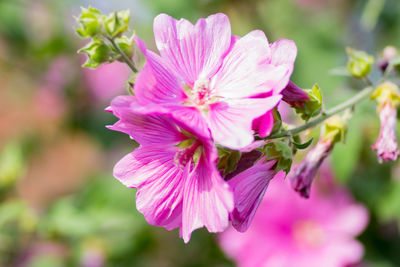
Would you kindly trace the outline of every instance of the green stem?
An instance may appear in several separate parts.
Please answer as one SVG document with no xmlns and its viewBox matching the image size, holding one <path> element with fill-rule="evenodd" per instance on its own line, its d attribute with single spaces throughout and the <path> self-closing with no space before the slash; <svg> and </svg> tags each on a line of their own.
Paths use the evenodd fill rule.
<svg viewBox="0 0 400 267">
<path fill-rule="evenodd" d="M 353 106 L 357 103 L 368 97 L 373 91 L 375 87 L 369 86 L 364 89 L 354 96 L 346 101 L 328 110 L 322 115 L 307 123 L 298 127 L 282 132 L 272 135 L 264 139 L 274 139 L 291 136 L 302 132 L 317 125 L 332 116 L 344 110 Z"/>
<path fill-rule="evenodd" d="M 106 38 L 113 46 L 118 52 L 122 57 L 122 58 L 125 62 L 131 69 L 134 73 L 137 73 L 138 71 L 131 59 L 127 56 L 115 42 L 112 37 L 106 36 Z"/>
</svg>

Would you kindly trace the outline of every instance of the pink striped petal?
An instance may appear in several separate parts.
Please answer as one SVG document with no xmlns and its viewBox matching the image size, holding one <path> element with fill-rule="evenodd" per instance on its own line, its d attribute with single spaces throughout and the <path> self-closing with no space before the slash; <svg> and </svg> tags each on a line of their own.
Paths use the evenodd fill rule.
<svg viewBox="0 0 400 267">
<path fill-rule="evenodd" d="M 183 199 L 183 213 L 181 234 L 186 244 L 189 240 L 192 232 L 197 229 L 205 226 L 209 232 L 221 232 L 227 228 L 229 220 L 229 213 L 233 208 L 233 196 L 227 184 L 223 181 L 215 167 L 208 165 L 206 157 L 201 157 L 199 162 L 186 181 Z"/>
<path fill-rule="evenodd" d="M 209 78 L 216 72 L 221 64 L 223 56 L 230 47 L 231 37 L 231 30 L 229 20 L 226 15 L 220 13 L 212 15 L 205 19 L 199 19 L 195 25 L 184 19 L 178 21 L 171 17 L 165 14 L 161 14 L 156 17 L 154 21 L 154 30 L 156 45 L 162 57 L 169 62 L 170 68 L 183 78 L 187 85 L 193 86 L 195 81 L 200 77 Z"/>
<path fill-rule="evenodd" d="M 274 108 L 279 102 L 282 96 L 272 96 L 274 97 L 255 99 L 234 99 L 218 102 L 211 105 L 208 116 L 209 124 L 213 138 L 218 143 L 232 149 L 240 149 L 251 144 L 253 140 L 252 121 L 256 118 L 264 114 Z"/>
</svg>

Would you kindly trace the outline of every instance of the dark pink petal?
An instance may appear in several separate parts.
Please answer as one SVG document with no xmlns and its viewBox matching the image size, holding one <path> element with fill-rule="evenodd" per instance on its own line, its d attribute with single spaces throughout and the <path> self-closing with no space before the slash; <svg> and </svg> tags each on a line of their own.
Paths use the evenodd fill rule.
<svg viewBox="0 0 400 267">
<path fill-rule="evenodd" d="M 272 96 L 274 97 L 255 99 L 234 99 L 218 102 L 211 105 L 208 115 L 209 125 L 213 137 L 216 142 L 232 149 L 240 149 L 251 144 L 253 140 L 252 121 L 256 118 L 264 114 L 274 108 L 279 102 L 282 96 Z"/>
<path fill-rule="evenodd" d="M 182 231 L 181 233 L 186 244 L 189 240 L 192 232 L 197 229 L 205 226 L 209 232 L 221 232 L 227 228 L 229 220 L 229 213 L 233 208 L 233 196 L 227 184 L 222 179 L 219 174 L 217 169 L 212 165 L 208 165 L 206 157 L 200 157 L 200 161 L 195 168 L 186 181 L 183 199 Z"/>
<path fill-rule="evenodd" d="M 161 14 L 156 17 L 154 21 L 154 30 L 156 45 L 162 57 L 167 61 L 170 68 L 183 78 L 187 85 L 192 86 L 199 77 L 206 78 L 210 78 L 218 69 L 221 64 L 223 56 L 230 47 L 231 37 L 231 30 L 229 20 L 226 15 L 220 13 L 212 15 L 205 19 L 199 19 L 195 25 L 184 19 L 178 21 L 171 17 L 165 14 Z"/>
<path fill-rule="evenodd" d="M 119 96 L 114 99 L 111 104 L 111 109 L 114 115 L 121 119 L 113 125 L 108 127 L 109 129 L 123 132 L 128 134 L 140 144 L 173 144 L 182 141 L 184 137 L 183 136 L 172 119 L 164 115 L 144 115 L 140 114 L 141 110 L 137 106 L 137 102 L 134 96 Z"/>
<path fill-rule="evenodd" d="M 181 221 L 183 188 L 185 179 L 185 172 L 174 165 L 174 158 L 177 148 L 174 147 L 170 148 L 162 147 L 149 146 L 145 147 L 141 147 L 126 156 L 115 165 L 114 170 L 114 176 L 123 183 L 126 187 L 138 187 L 136 199 L 137 208 L 144 216 L 149 224 L 165 227 L 169 230 L 181 226 Z"/>
<path fill-rule="evenodd" d="M 280 93 L 286 86 L 288 83 L 294 67 L 294 63 L 297 55 L 297 48 L 294 41 L 289 40 L 285 39 L 281 39 L 276 41 L 270 45 L 271 50 L 271 54 L 270 63 L 271 64 L 276 66 L 285 67 L 287 71 L 285 74 L 275 86 L 273 91 L 277 94 Z"/>
<path fill-rule="evenodd" d="M 146 47 L 143 41 L 137 37 L 135 37 L 135 41 L 138 46 L 146 57 L 147 61 L 143 68 L 138 75 L 136 79 L 134 89 L 135 95 L 140 103 L 144 104 L 153 103 L 161 103 L 174 104 L 180 103 L 186 97 L 181 86 L 182 82 L 171 71 L 167 66 L 167 63 L 159 56 L 153 52 L 146 49 Z"/>
<path fill-rule="evenodd" d="M 240 98 L 253 96 L 271 91 L 275 85 L 287 71 L 286 68 L 269 64 L 267 61 L 270 55 L 270 50 L 267 38 L 262 31 L 253 31 L 245 36 L 237 40 L 225 58 L 221 67 L 211 82 L 211 88 L 214 92 L 214 95 L 229 98 Z"/>
<path fill-rule="evenodd" d="M 252 128 L 258 131 L 259 136 L 262 138 L 264 138 L 270 135 L 273 129 L 273 128 L 275 121 L 273 114 L 273 110 L 269 111 L 265 114 L 260 117 L 255 119 L 253 122 Z"/>
<path fill-rule="evenodd" d="M 300 88 L 294 83 L 290 81 L 289 82 L 282 92 L 281 91 L 283 98 L 281 99 L 292 106 L 295 106 L 302 107 L 305 100 L 306 101 L 310 99 L 310 98 L 304 90 Z"/>
<path fill-rule="evenodd" d="M 270 181 L 275 176 L 275 171 L 271 170 L 272 167 L 275 163 L 275 161 L 271 161 L 264 163 L 262 159 L 252 167 L 240 173 L 229 181 L 228 182 L 234 193 L 234 197 L 235 207 L 230 216 L 234 228 L 241 232 L 245 232 L 248 228 L 262 199 Z"/>
</svg>

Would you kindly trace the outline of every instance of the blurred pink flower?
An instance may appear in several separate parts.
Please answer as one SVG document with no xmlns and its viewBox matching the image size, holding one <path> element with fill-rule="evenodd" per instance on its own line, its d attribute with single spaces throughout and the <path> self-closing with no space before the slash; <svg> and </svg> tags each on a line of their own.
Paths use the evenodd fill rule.
<svg viewBox="0 0 400 267">
<path fill-rule="evenodd" d="M 84 72 L 88 87 L 92 96 L 98 101 L 104 103 L 111 100 L 114 97 L 122 93 L 125 89 L 126 83 L 129 77 L 130 71 L 129 67 L 122 63 L 118 62 L 114 62 L 109 64 L 102 64 L 95 69 L 84 68 Z"/>
<path fill-rule="evenodd" d="M 161 56 L 146 49 L 145 45 L 140 39 L 136 37 L 137 44 L 146 57 L 148 61 L 136 79 L 135 94 L 140 102 L 148 112 L 158 111 L 171 114 L 174 118 L 188 125 L 207 133 L 210 131 L 213 139 L 219 144 L 234 149 L 239 149 L 248 145 L 253 141 L 252 121 L 274 108 L 281 99 L 280 92 L 286 85 L 292 72 L 294 60 L 297 50 L 293 42 L 288 40 L 281 40 L 270 45 L 264 33 L 260 31 L 253 31 L 243 37 L 232 36 L 229 20 L 226 15 L 219 13 L 197 21 L 195 25 L 184 19 L 178 21 L 168 15 L 162 14 L 156 17 L 154 21 L 154 30 L 156 44 Z"/>
<path fill-rule="evenodd" d="M 193 231 L 204 226 L 211 232 L 221 232 L 228 226 L 229 221 L 228 217 L 233 208 L 233 196 L 228 185 L 221 177 L 215 165 L 217 157 L 217 151 L 210 139 L 198 135 L 190 129 L 183 130 L 184 125 L 177 123 L 167 115 L 142 115 L 137 112 L 139 108 L 134 96 L 119 96 L 112 101 L 111 108 L 112 113 L 120 119 L 110 129 L 126 133 L 139 143 L 140 147 L 120 160 L 114 168 L 114 176 L 127 187 L 138 188 L 136 199 L 137 208 L 150 224 L 164 227 L 169 230 L 179 227 L 184 241 L 188 242 Z"/>
<path fill-rule="evenodd" d="M 329 194 L 323 194 L 321 190 L 316 190 L 309 200 L 305 200 L 292 191 L 288 182 L 284 180 L 282 175 L 278 176 L 270 182 L 268 193 L 261 204 L 250 228 L 244 233 L 240 233 L 231 228 L 220 235 L 220 243 L 223 249 L 241 267 L 256 267 L 260 266 L 269 267 L 340 267 L 360 261 L 363 254 L 363 246 L 353 238 L 362 232 L 368 221 L 368 215 L 366 209 L 359 204 L 354 203 L 348 194 L 344 191 L 330 187 Z"/>
</svg>

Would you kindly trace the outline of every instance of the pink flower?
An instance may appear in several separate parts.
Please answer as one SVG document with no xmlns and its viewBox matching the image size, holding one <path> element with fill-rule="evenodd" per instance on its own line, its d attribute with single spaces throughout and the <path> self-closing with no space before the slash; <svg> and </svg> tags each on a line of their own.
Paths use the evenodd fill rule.
<svg viewBox="0 0 400 267">
<path fill-rule="evenodd" d="M 108 128 L 126 133 L 140 144 L 139 148 L 127 155 L 117 163 L 114 169 L 114 176 L 128 187 L 137 188 L 136 202 L 137 208 L 150 224 L 164 227 L 169 230 L 180 227 L 182 236 L 185 242 L 189 241 L 191 232 L 198 228 L 205 226 L 210 232 L 221 232 L 228 226 L 228 216 L 233 207 L 233 196 L 228 186 L 220 176 L 215 164 L 217 157 L 217 151 L 209 139 L 198 135 L 181 123 L 177 123 L 167 115 L 141 115 L 138 111 L 142 110 L 137 105 L 135 97 L 129 96 L 119 96 L 112 101 L 111 110 L 120 120 Z"/>
<path fill-rule="evenodd" d="M 262 31 L 253 31 L 243 37 L 232 36 L 228 18 L 223 14 L 212 15 L 205 19 L 199 19 L 195 25 L 184 19 L 178 21 L 168 15 L 162 14 L 156 17 L 154 23 L 155 40 L 160 56 L 148 50 L 140 39 L 136 38 L 137 44 L 146 57 L 147 63 L 137 78 L 134 90 L 139 103 L 149 112 L 157 111 L 171 114 L 171 116 L 192 128 L 196 128 L 205 133 L 211 132 L 212 138 L 219 144 L 234 149 L 238 149 L 249 145 L 253 140 L 252 121 L 273 109 L 281 99 L 280 92 L 286 85 L 292 72 L 294 59 L 297 51 L 293 41 L 281 40 L 270 45 Z"/>
<path fill-rule="evenodd" d="M 228 182 L 234 193 L 234 201 L 235 205 L 234 209 L 230 215 L 233 227 L 240 232 L 244 232 L 248 229 L 267 188 L 269 183 L 276 173 L 274 170 L 275 161 L 269 161 L 265 162 L 262 158 L 252 166 L 237 175 L 230 180 Z"/>
<path fill-rule="evenodd" d="M 363 206 L 354 203 L 346 192 L 331 189 L 328 195 L 319 192 L 307 200 L 301 198 L 290 189 L 290 185 L 281 177 L 273 179 L 269 186 L 268 193 L 260 206 L 251 226 L 246 233 L 239 233 L 232 228 L 220 235 L 220 243 L 224 251 L 241 267 L 255 267 L 259 266 L 270 267 L 340 267 L 360 261 L 363 254 L 363 246 L 353 238 L 360 233 L 366 226 L 368 219 L 367 211 Z"/>
<path fill-rule="evenodd" d="M 312 182 L 320 166 L 325 159 L 330 153 L 333 147 L 331 138 L 327 140 L 320 140 L 317 144 L 295 168 L 289 174 L 289 178 L 292 183 L 292 186 L 295 191 L 299 192 L 300 195 L 305 198 L 309 198 Z"/>
<path fill-rule="evenodd" d="M 381 128 L 378 140 L 372 147 L 377 153 L 379 162 L 382 163 L 383 160 L 388 161 L 393 161 L 397 159 L 399 155 L 399 152 L 395 134 L 395 130 L 397 121 L 397 112 L 396 108 L 391 105 L 389 100 L 381 109 L 379 114 L 381 123 Z"/>
</svg>

